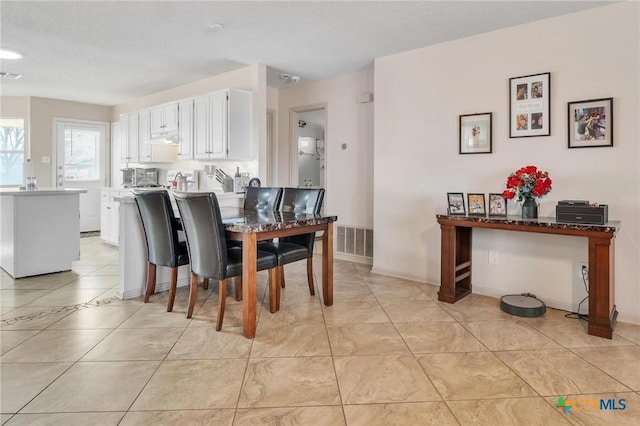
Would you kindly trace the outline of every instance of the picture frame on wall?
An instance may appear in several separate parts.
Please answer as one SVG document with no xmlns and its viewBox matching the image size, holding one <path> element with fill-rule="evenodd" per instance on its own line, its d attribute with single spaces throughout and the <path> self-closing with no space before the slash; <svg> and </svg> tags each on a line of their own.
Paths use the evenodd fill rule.
<svg viewBox="0 0 640 426">
<path fill-rule="evenodd" d="M 466 215 L 465 203 L 463 193 L 456 193 L 448 192 L 447 194 L 448 206 L 447 211 L 449 215 Z"/>
<path fill-rule="evenodd" d="M 502 193 L 489 193 L 489 217 L 507 217 L 507 201 Z"/>
<path fill-rule="evenodd" d="M 478 113 L 463 115 L 459 115 L 459 154 L 479 154 L 492 152 L 492 112 Z"/>
<path fill-rule="evenodd" d="M 550 73 L 544 73 L 512 78 L 509 79 L 509 112 L 510 138 L 530 137 L 541 136 L 550 136 L 550 121 L 551 117 L 550 106 Z"/>
<path fill-rule="evenodd" d="M 613 147 L 613 98 L 602 98 L 589 100 L 570 102 L 568 104 L 568 148 Z"/>
<path fill-rule="evenodd" d="M 469 211 L 469 215 L 476 216 L 486 216 L 486 210 L 485 195 L 482 193 L 467 193 L 467 203 Z"/>
</svg>

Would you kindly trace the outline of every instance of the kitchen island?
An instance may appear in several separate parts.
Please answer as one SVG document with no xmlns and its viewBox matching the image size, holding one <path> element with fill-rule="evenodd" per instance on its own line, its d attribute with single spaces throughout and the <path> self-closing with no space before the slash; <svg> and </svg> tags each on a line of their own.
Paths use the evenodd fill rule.
<svg viewBox="0 0 640 426">
<path fill-rule="evenodd" d="M 30 191 L 11 189 L 0 189 L 0 267 L 13 277 L 17 278 L 70 270 L 74 260 L 78 260 L 80 256 L 80 221 L 79 194 L 88 192 L 83 189 L 66 189 L 46 188 Z"/>
</svg>

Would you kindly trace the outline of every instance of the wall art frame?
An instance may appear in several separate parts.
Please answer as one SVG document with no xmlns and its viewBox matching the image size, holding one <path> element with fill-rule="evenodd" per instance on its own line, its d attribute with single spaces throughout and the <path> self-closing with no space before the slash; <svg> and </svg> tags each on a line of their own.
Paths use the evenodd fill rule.
<svg viewBox="0 0 640 426">
<path fill-rule="evenodd" d="M 550 82 L 550 72 L 544 73 L 512 78 L 509 79 L 509 138 L 545 136 L 550 136 L 550 124 L 551 119 L 550 102 L 551 95 Z"/>
<path fill-rule="evenodd" d="M 489 213 L 488 213 L 490 217 L 507 217 L 507 201 L 502 193 L 490 193 L 489 196 Z"/>
<path fill-rule="evenodd" d="M 568 102 L 568 148 L 613 147 L 613 98 L 603 98 L 580 101 Z"/>
<path fill-rule="evenodd" d="M 459 154 L 481 154 L 492 153 L 492 112 L 478 113 L 463 115 L 459 115 Z"/>
<path fill-rule="evenodd" d="M 469 211 L 469 216 L 486 216 L 486 210 L 485 193 L 467 193 L 467 203 Z"/>
<path fill-rule="evenodd" d="M 448 192 L 447 195 L 448 204 L 447 213 L 450 215 L 466 215 L 466 211 L 464 197 L 464 193 L 458 193 Z"/>
</svg>

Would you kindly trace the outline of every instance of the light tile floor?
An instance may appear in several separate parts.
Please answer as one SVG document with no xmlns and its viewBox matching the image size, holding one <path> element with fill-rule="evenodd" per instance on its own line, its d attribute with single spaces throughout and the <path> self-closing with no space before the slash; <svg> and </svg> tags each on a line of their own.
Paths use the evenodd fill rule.
<svg viewBox="0 0 640 426">
<path fill-rule="evenodd" d="M 326 308 L 319 297 L 308 294 L 304 262 L 286 267 L 287 288 L 283 291 L 280 311 L 271 315 L 266 298 L 266 273 L 259 274 L 258 328 L 255 340 L 242 337 L 241 304 L 229 297 L 222 332 L 216 332 L 217 286 L 200 291 L 194 319 L 185 319 L 187 291 L 180 289 L 173 313 L 166 313 L 166 292 L 154 295 L 147 305 L 139 299 L 122 301 L 115 298 L 119 252 L 96 237 L 82 238 L 82 258 L 67 272 L 16 280 L 0 273 L 0 361 L 1 423 L 8 425 L 294 425 L 539 425 L 640 425 L 640 326 L 620 323 L 612 340 L 587 336 L 584 322 L 565 318 L 563 311 L 549 310 L 542 319 L 515 318 L 500 311 L 497 299 L 472 295 L 453 305 L 437 301 L 437 287 L 370 273 L 370 267 L 336 260 L 334 305 Z M 583 409 L 593 400 L 615 400 L 615 406 L 624 410 Z M 555 407 L 560 396 L 580 404 L 564 414 Z"/>
</svg>

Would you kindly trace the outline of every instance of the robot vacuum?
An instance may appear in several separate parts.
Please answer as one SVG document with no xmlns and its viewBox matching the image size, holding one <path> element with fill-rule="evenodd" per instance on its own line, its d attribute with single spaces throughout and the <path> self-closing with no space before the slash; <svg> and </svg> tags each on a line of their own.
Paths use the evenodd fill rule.
<svg viewBox="0 0 640 426">
<path fill-rule="evenodd" d="M 500 300 L 500 306 L 501 310 L 509 314 L 524 317 L 535 317 L 542 316 L 546 311 L 546 305 L 540 300 L 535 297 L 535 295 L 527 293 L 516 295 L 505 295 Z"/>
</svg>

